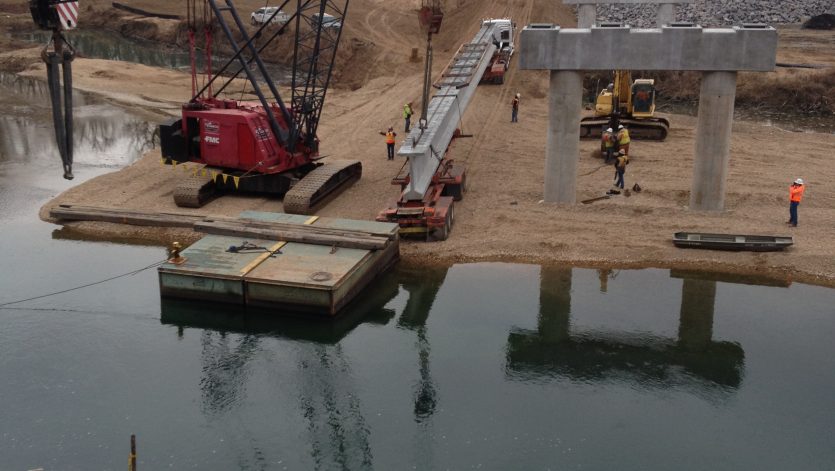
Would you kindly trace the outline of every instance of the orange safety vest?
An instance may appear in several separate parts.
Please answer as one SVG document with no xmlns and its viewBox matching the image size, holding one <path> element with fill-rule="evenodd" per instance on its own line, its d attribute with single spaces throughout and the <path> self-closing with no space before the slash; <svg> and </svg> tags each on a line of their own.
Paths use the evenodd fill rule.
<svg viewBox="0 0 835 471">
<path fill-rule="evenodd" d="M 791 185 L 790 188 L 790 202 L 800 202 L 802 198 L 803 194 L 805 190 L 805 185 Z"/>
<path fill-rule="evenodd" d="M 386 136 L 386 143 L 389 144 L 394 144 L 395 142 L 395 133 L 393 132 L 387 132 L 385 136 Z"/>
</svg>

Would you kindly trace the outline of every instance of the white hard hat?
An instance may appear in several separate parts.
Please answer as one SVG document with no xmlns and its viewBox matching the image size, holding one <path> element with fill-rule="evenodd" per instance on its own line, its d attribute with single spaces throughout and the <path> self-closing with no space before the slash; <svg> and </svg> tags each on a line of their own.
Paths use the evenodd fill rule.
<svg viewBox="0 0 835 471">
<path fill-rule="evenodd" d="M 795 184 L 802 185 L 804 184 L 804 182 L 802 178 L 797 178 L 794 182 Z"/>
<path fill-rule="evenodd" d="M 516 98 L 520 98 L 521 96 L 520 92 L 519 94 L 518 92 L 516 95 Z"/>
<path fill-rule="evenodd" d="M 607 128 L 607 130 L 605 131 L 609 132 L 613 132 L 613 129 L 611 128 Z"/>
<path fill-rule="evenodd" d="M 619 125 L 618 128 L 618 129 L 622 129 L 625 127 L 623 125 Z"/>
</svg>

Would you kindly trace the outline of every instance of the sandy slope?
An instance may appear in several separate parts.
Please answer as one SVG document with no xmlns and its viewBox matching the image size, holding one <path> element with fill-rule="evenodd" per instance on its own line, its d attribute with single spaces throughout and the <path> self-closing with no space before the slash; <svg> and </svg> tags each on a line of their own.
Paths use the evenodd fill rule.
<svg viewBox="0 0 835 471">
<path fill-rule="evenodd" d="M 546 73 L 518 71 L 514 62 L 505 86 L 481 86 L 463 120 L 463 130 L 476 136 L 454 142 L 450 156 L 469 167 L 467 195 L 456 207 L 455 229 L 445 243 L 403 243 L 403 257 L 416 261 L 507 260 L 530 262 L 569 262 L 585 266 L 683 266 L 775 274 L 818 283 L 835 284 L 835 202 L 831 181 L 835 180 L 835 162 L 828 151 L 835 148 L 835 135 L 794 133 L 750 123 L 735 122 L 726 211 L 717 214 L 688 211 L 695 119 L 672 115 L 673 129 L 666 143 L 633 143 L 632 161 L 626 176 L 628 186 L 639 181 L 644 192 L 585 205 L 566 206 L 542 204 L 547 80 Z M 353 0 L 350 21 L 353 37 L 362 37 L 371 44 L 365 57 L 355 57 L 345 79 L 354 86 L 340 86 L 329 92 L 320 129 L 322 152 L 334 157 L 361 159 L 365 168 L 362 180 L 318 213 L 325 216 L 372 219 L 398 192 L 389 182 L 403 161 L 386 162 L 383 139 L 376 132 L 390 125 L 402 130 L 401 104 L 419 98 L 421 66 L 407 60 L 413 47 L 423 48 L 413 9 L 418 2 L 409 0 Z M 51 201 L 44 209 L 59 203 L 97 204 L 165 211 L 186 210 L 175 207 L 170 197 L 175 180 L 185 172 L 159 166 L 159 155 L 153 151 L 136 165 L 81 185 Z M 140 100 L 139 105 L 172 109 L 188 95 L 188 78 L 175 73 L 139 66 L 115 67 L 106 61 L 78 60 L 75 69 L 78 87 L 107 93 L 120 100 Z M 476 32 L 479 18 L 511 14 L 518 24 L 542 21 L 572 24 L 571 10 L 547 0 L 477 1 L 451 0 L 442 33 L 435 41 L 438 73 L 457 47 Z M 674 249 L 669 238 L 678 230 L 795 235 L 797 245 L 785 253 L 760 254 Z M 611 184 L 613 171 L 592 155 L 596 143 L 583 142 L 579 167 L 578 200 L 603 194 Z M 112 225 L 83 223 L 77 229 L 114 236 L 141 236 L 167 242 L 174 237 L 195 240 L 196 234 Z M 242 209 L 281 210 L 280 201 L 235 196 L 218 199 L 196 212 L 233 215 Z M 800 228 L 786 228 L 789 182 L 800 175 L 810 183 L 800 211 Z M 523 94 L 519 124 L 510 124 L 510 98 L 515 91 Z"/>
</svg>

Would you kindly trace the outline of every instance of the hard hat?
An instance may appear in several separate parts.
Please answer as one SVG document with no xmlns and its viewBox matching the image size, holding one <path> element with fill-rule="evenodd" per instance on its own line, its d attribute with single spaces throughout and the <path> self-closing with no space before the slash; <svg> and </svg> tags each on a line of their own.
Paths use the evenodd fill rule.
<svg viewBox="0 0 835 471">
<path fill-rule="evenodd" d="M 623 125 L 619 125 L 618 128 L 619 130 L 624 128 L 624 127 Z"/>
<path fill-rule="evenodd" d="M 388 129 L 389 131 L 393 130 L 393 127 L 389 127 Z"/>
<path fill-rule="evenodd" d="M 516 95 L 516 98 L 520 98 L 521 96 L 520 92 L 519 94 L 518 92 Z"/>
<path fill-rule="evenodd" d="M 794 182 L 795 184 L 802 185 L 804 184 L 804 182 L 802 178 L 797 178 Z"/>
<path fill-rule="evenodd" d="M 609 132 L 613 132 L 613 129 L 611 128 L 607 128 L 606 131 Z"/>
</svg>

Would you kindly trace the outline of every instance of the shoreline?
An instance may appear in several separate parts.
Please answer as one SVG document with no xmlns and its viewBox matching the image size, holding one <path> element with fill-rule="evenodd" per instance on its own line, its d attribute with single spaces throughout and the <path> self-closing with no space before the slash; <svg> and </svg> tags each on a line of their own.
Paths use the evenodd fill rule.
<svg viewBox="0 0 835 471">
<path fill-rule="evenodd" d="M 554 265 L 585 269 L 629 270 L 652 269 L 693 271 L 708 274 L 755 277 L 767 281 L 777 281 L 787 283 L 798 283 L 831 288 L 835 288 L 835 277 L 831 274 L 814 273 L 784 266 L 764 266 L 760 263 L 741 263 L 709 261 L 700 257 L 700 252 L 707 252 L 716 255 L 755 255 L 762 252 L 740 252 L 674 248 L 685 253 L 696 252 L 694 259 L 686 260 L 677 258 L 629 260 L 610 259 L 605 261 L 588 258 L 569 259 L 543 255 L 535 256 L 516 254 L 484 254 L 480 255 L 468 254 L 453 256 L 431 256 L 430 246 L 438 242 L 410 241 L 401 239 L 400 263 L 412 267 L 446 267 L 458 264 L 491 263 L 526 264 L 550 266 Z M 43 216 L 42 221 L 61 226 L 55 231 L 62 231 L 61 238 L 92 242 L 107 242 L 132 245 L 149 245 L 164 248 L 174 241 L 190 245 L 206 235 L 189 229 L 126 225 L 94 221 L 60 223 Z M 782 253 L 790 255 L 792 247 Z"/>
<path fill-rule="evenodd" d="M 585 268 L 622 268 L 701 269 L 726 273 L 764 275 L 835 288 L 835 193 L 830 189 L 835 177 L 835 163 L 823 149 L 835 149 L 835 134 L 793 132 L 748 121 L 734 121 L 724 211 L 711 213 L 688 210 L 691 183 L 696 117 L 658 113 L 673 120 L 670 134 L 665 142 L 635 141 L 626 177 L 629 188 L 637 181 L 644 190 L 629 197 L 620 196 L 587 205 L 541 204 L 544 184 L 544 157 L 546 144 L 548 73 L 518 70 L 518 61 L 512 61 L 504 86 L 479 86 L 459 126 L 473 138 L 454 140 L 449 150 L 452 159 L 468 168 L 468 190 L 463 201 L 457 202 L 455 227 L 446 242 L 406 242 L 401 245 L 401 259 L 408 264 L 442 264 L 480 262 L 562 264 Z M 378 131 L 389 126 L 402 127 L 401 109 L 403 101 L 420 101 L 422 66 L 409 61 L 415 19 L 394 5 L 382 7 L 390 16 L 376 14 L 371 10 L 355 24 L 363 38 L 374 43 L 372 56 L 351 55 L 354 87 L 334 87 L 329 91 L 319 130 L 322 154 L 338 159 L 358 159 L 363 163 L 363 177 L 316 214 L 329 217 L 371 220 L 399 193 L 390 183 L 403 161 L 387 162 Z M 73 65 L 75 87 L 129 107 L 171 115 L 189 97 L 190 77 L 184 73 L 130 63 L 78 58 Z M 152 151 L 124 169 L 89 179 L 45 203 L 39 215 L 48 222 L 48 208 L 58 204 L 75 204 L 166 212 L 188 210 L 174 206 L 170 193 L 181 174 L 160 166 L 159 150 Z M 679 231 L 749 234 L 794 235 L 795 245 L 784 252 L 725 252 L 674 248 L 670 238 Z M 141 240 L 162 245 L 178 240 L 188 244 L 201 236 L 190 231 L 89 223 L 68 223 L 66 235 L 92 239 Z M 604 194 L 611 186 L 611 174 L 597 156 L 596 141 L 581 141 L 577 173 L 577 202 Z M 497 16 L 488 4 L 468 7 L 477 11 L 455 12 L 437 43 L 442 55 L 451 53 L 476 28 L 472 15 Z M 281 200 L 235 195 L 216 199 L 193 213 L 234 216 L 243 210 L 282 211 Z M 835 40 L 835 32 L 815 33 L 817 42 L 808 43 L 807 33 L 790 33 L 779 54 L 790 54 L 799 61 L 820 62 Z M 800 211 L 800 227 L 787 229 L 788 184 L 799 176 L 810 183 Z M 32 61 L 36 48 L 0 54 L 3 69 Z M 509 101 L 516 92 L 522 95 L 518 123 L 510 123 Z M 540 20 L 533 10 L 519 11 L 518 25 Z M 20 75 L 44 77 L 43 66 L 25 67 Z M 781 76 L 805 77 L 806 72 L 781 72 Z M 446 61 L 438 60 L 438 74 Z"/>
</svg>

